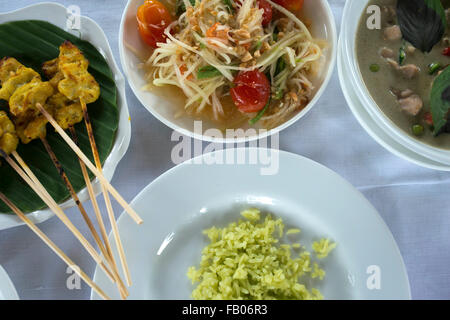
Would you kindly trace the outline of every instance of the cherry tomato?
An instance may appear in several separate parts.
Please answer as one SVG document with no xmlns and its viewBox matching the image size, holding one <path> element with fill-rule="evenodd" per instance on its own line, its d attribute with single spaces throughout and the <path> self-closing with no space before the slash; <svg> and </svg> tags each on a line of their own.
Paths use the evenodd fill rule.
<svg viewBox="0 0 450 320">
<path fill-rule="evenodd" d="M 272 6 L 265 0 L 259 0 L 258 2 L 259 8 L 264 10 L 262 24 L 264 26 L 266 26 L 271 22 L 272 18 Z"/>
<path fill-rule="evenodd" d="M 248 113 L 259 112 L 268 103 L 271 91 L 270 83 L 266 76 L 261 72 L 257 70 L 240 72 L 234 80 L 234 87 L 230 89 L 231 96 L 235 104 L 241 112 Z"/>
<path fill-rule="evenodd" d="M 160 2 L 156 0 L 146 0 L 143 5 L 138 8 L 137 14 L 137 18 L 140 35 L 143 40 L 150 46 L 157 49 L 157 42 L 166 42 L 166 36 L 164 33 L 165 28 L 172 22 L 172 18 L 167 8 Z"/>
<path fill-rule="evenodd" d="M 288 10 L 294 12 L 300 11 L 302 9 L 304 2 L 304 0 L 274 0 L 274 2 L 282 6 Z"/>
</svg>

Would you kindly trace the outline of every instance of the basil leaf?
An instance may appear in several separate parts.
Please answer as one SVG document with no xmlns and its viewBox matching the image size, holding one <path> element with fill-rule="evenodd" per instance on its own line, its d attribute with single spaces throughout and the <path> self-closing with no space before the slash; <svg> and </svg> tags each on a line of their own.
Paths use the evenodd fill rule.
<svg viewBox="0 0 450 320">
<path fill-rule="evenodd" d="M 185 12 L 186 11 L 186 7 L 184 1 L 182 0 L 177 0 L 176 3 L 176 15 L 179 16 Z M 189 0 L 192 6 L 195 6 L 196 0 Z"/>
<path fill-rule="evenodd" d="M 199 68 L 199 69 L 197 73 L 197 79 L 204 79 L 216 77 L 222 75 L 220 71 L 214 67 L 212 66 L 206 66 Z"/>
<path fill-rule="evenodd" d="M 442 133 L 442 129 L 445 127 L 449 120 L 450 102 L 450 67 L 447 67 L 434 81 L 431 93 L 431 111 L 434 124 L 434 135 L 436 136 Z"/>
<path fill-rule="evenodd" d="M 423 52 L 430 52 L 435 44 L 436 44 L 440 41 L 444 34 L 447 23 L 444 9 L 440 0 L 398 0 L 397 7 L 397 12 L 398 22 L 404 38 L 408 41 L 415 47 Z"/>
</svg>

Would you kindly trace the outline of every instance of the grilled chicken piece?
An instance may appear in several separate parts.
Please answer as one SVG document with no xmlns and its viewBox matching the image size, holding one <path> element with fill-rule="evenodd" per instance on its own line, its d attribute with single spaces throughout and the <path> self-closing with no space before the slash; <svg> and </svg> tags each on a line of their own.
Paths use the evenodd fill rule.
<svg viewBox="0 0 450 320">
<path fill-rule="evenodd" d="M 52 85 L 57 84 L 58 91 L 66 96 L 69 100 L 77 101 L 81 98 L 88 104 L 97 100 L 100 94 L 100 88 L 93 76 L 89 74 L 88 69 L 89 63 L 80 50 L 74 45 L 68 41 L 65 41 L 60 47 L 60 53 L 58 58 L 44 63 L 43 68 L 45 74 L 49 78 Z"/>
<path fill-rule="evenodd" d="M 18 138 L 16 132 L 15 126 L 4 111 L 0 111 L 0 147 L 6 154 L 10 154 L 13 151 L 15 151 L 18 145 Z"/>
<path fill-rule="evenodd" d="M 34 79 L 30 82 L 20 87 L 15 91 L 11 97 L 9 102 L 10 106 L 10 111 L 15 117 L 24 118 L 37 117 L 40 113 L 36 106 L 37 102 L 43 106 L 44 106 L 47 99 L 53 94 L 54 90 L 52 86 L 47 82 L 43 82 L 39 79 Z"/>
<path fill-rule="evenodd" d="M 14 122 L 16 126 L 17 133 L 22 143 L 26 144 L 30 142 L 35 139 L 46 136 L 46 127 L 48 120 L 42 115 L 38 115 L 40 116 L 29 118 L 19 118 L 13 117 Z"/>
<path fill-rule="evenodd" d="M 98 84 L 92 75 L 87 72 L 81 73 L 79 71 L 78 64 L 65 64 L 61 69 L 66 79 L 60 81 L 58 85 L 59 92 L 63 94 L 71 100 L 77 100 L 81 98 L 88 104 L 93 102 L 97 100 L 100 94 L 100 89 Z"/>
<path fill-rule="evenodd" d="M 79 102 L 75 102 L 69 99 L 61 93 L 57 93 L 51 96 L 47 102 L 47 107 L 52 113 L 55 119 L 62 128 L 66 129 L 82 121 L 83 119 L 83 113 L 81 105 Z"/>
<path fill-rule="evenodd" d="M 3 85 L 3 84 L 11 75 L 11 73 L 15 74 L 17 70 L 22 64 L 15 59 L 9 57 L 5 57 L 0 60 L 0 84 Z"/>
<path fill-rule="evenodd" d="M 35 79 L 40 80 L 39 74 L 32 69 L 24 66 L 20 64 L 14 71 L 10 70 L 7 77 L 6 75 L 6 71 L 4 77 L 2 74 L 2 86 L 0 90 L 0 99 L 8 101 L 17 89 Z"/>
</svg>

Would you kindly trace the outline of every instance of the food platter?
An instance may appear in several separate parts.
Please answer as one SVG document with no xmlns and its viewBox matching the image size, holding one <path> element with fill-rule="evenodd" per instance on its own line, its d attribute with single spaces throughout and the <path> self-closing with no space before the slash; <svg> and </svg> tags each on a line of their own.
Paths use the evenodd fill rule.
<svg viewBox="0 0 450 320">
<path fill-rule="evenodd" d="M 214 160 L 225 156 L 223 151 L 205 155 L 186 162 L 168 171 L 145 188 L 132 202 L 132 206 L 141 213 L 147 223 L 137 228 L 125 214 L 120 217 L 118 223 L 130 264 L 134 284 L 130 291 L 130 299 L 189 299 L 193 287 L 186 275 L 188 267 L 198 263 L 202 248 L 207 242 L 201 231 L 214 225 L 221 227 L 239 218 L 238 211 L 249 206 L 265 209 L 283 218 L 289 226 L 302 228 L 301 238 L 308 244 L 322 235 L 332 238 L 338 245 L 325 264 L 326 277 L 320 289 L 326 299 L 410 299 L 410 290 L 406 270 L 398 248 L 389 230 L 377 212 L 363 196 L 347 182 L 335 173 L 319 164 L 305 158 L 285 152 L 275 150 L 270 154 L 273 160 L 279 157 L 279 173 L 272 175 L 261 175 L 261 169 L 268 166 L 259 164 L 226 165 L 214 164 Z M 368 289 L 367 283 L 369 267 L 374 265 L 382 271 L 381 289 Z M 97 270 L 94 279 L 113 297 L 117 298 L 115 290 L 104 275 Z M 257 153 L 256 149 L 237 149 L 236 152 L 244 152 L 248 158 L 249 152 Z M 167 201 L 167 193 L 171 194 L 178 201 Z M 98 295 L 92 294 L 92 299 L 97 299 Z"/>
<path fill-rule="evenodd" d="M 97 23 L 86 17 L 80 16 L 80 30 L 67 30 L 73 35 L 91 43 L 103 56 L 106 60 L 113 74 L 113 78 L 117 89 L 117 104 L 119 112 L 119 117 L 117 131 L 114 140 L 114 144 L 109 155 L 104 164 L 105 177 L 109 180 L 111 179 L 118 163 L 125 153 L 129 144 L 131 133 L 131 129 L 127 105 L 125 97 L 125 81 L 118 68 L 113 56 L 106 36 Z M 53 3 L 40 3 L 18 10 L 0 14 L 0 23 L 23 20 L 39 20 L 45 15 L 46 21 L 62 29 L 67 29 L 67 10 L 64 6 Z M 2 214 L 0 217 L 0 229 L 5 229 L 22 224 L 15 216 Z M 53 215 L 47 208 L 29 213 L 28 217 L 37 223 L 44 221 Z M 78 194 L 81 201 L 87 200 L 88 196 L 87 190 L 83 189 Z M 66 201 L 62 204 L 62 208 L 68 208 L 76 204 L 72 199 Z M 98 194 L 100 190 L 99 182 L 96 179 L 93 184 L 95 192 Z"/>
</svg>

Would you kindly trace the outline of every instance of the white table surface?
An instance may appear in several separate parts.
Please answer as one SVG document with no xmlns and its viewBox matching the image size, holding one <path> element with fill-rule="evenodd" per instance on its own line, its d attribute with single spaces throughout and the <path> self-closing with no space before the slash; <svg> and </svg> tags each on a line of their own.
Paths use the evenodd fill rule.
<svg viewBox="0 0 450 320">
<path fill-rule="evenodd" d="M 280 149 L 305 156 L 325 165 L 340 174 L 360 190 L 377 209 L 390 228 L 398 244 L 405 261 L 409 275 L 413 299 L 450 299 L 450 173 L 437 172 L 419 167 L 396 157 L 377 144 L 361 127 L 351 113 L 342 94 L 336 71 L 324 95 L 316 107 L 304 118 L 280 134 Z M 10 275 L 21 299 L 89 299 L 90 290 L 84 283 L 80 290 L 68 290 L 66 286 L 67 275 L 64 263 L 40 241 L 28 228 L 22 226 L 0 232 L 0 263 Z M 142 107 L 128 86 L 127 96 L 132 122 L 132 136 L 130 148 L 118 167 L 112 183 L 127 200 L 131 201 L 136 194 L 149 183 L 174 165 L 171 161 L 171 149 L 177 143 L 170 140 L 172 131 L 157 120 Z M 82 14 L 93 18 L 104 30 L 110 42 L 115 57 L 119 62 L 118 45 L 118 34 L 121 15 L 125 6 L 126 0 L 66 0 L 60 2 L 66 6 L 76 4 L 81 7 Z M 95 267 L 94 263 L 58 220 L 53 218 L 39 226 L 53 240 L 91 276 Z M 36 2 L 31 0 L 18 0 L 12 1 L 0 0 L 0 11 L 8 11 Z M 339 27 L 345 0 L 329 0 Z M 83 232 L 87 231 L 77 210 L 73 209 L 66 212 Z M 120 207 L 114 203 L 116 215 L 121 213 Z M 93 210 L 89 203 L 88 210 Z"/>
</svg>

